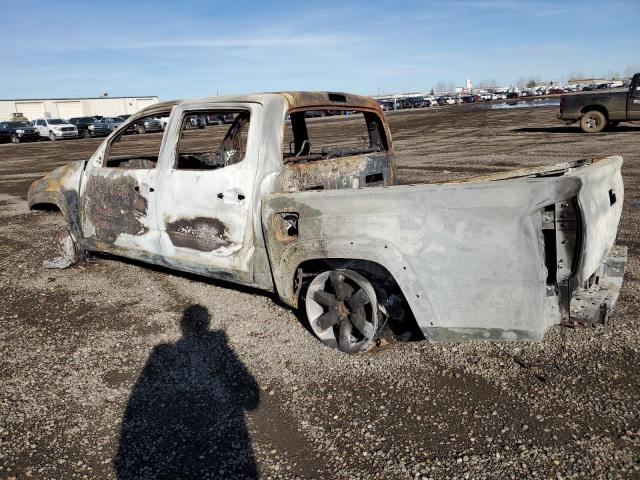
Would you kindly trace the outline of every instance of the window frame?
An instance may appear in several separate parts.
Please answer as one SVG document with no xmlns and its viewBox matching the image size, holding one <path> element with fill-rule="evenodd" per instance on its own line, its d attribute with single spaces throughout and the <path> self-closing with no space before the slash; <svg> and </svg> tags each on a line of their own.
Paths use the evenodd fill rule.
<svg viewBox="0 0 640 480">
<path fill-rule="evenodd" d="M 171 154 L 172 158 L 170 166 L 170 171 L 198 172 L 199 173 L 222 171 L 229 167 L 243 163 L 248 156 L 250 143 L 249 138 L 252 127 L 252 119 L 255 113 L 245 106 L 226 106 L 222 107 L 208 106 L 201 107 L 196 107 L 186 108 L 180 112 L 180 116 L 178 122 L 179 126 L 178 135 L 176 135 L 176 140 L 171 150 Z M 204 115 L 205 117 L 209 114 L 223 114 L 224 112 L 229 113 L 238 113 L 245 112 L 249 114 L 249 127 L 246 132 L 245 147 L 245 153 L 242 159 L 234 164 L 218 168 L 206 169 L 200 169 L 178 168 L 179 151 L 178 151 L 181 139 L 181 133 L 187 117 L 191 115 Z M 175 120 L 170 118 L 169 123 L 175 123 Z M 166 131 L 170 130 L 168 125 Z M 232 122 L 228 128 L 234 124 Z"/>
<path fill-rule="evenodd" d="M 116 166 L 111 166 L 107 165 L 109 158 L 109 153 L 112 146 L 124 136 L 129 127 L 138 122 L 149 117 L 154 118 L 166 112 L 165 110 L 160 110 L 160 113 L 151 113 L 137 117 L 133 116 L 129 117 L 124 123 L 107 138 L 105 146 L 101 156 L 102 157 L 98 165 L 99 168 L 113 169 L 127 171 L 140 170 L 144 171 L 157 170 L 161 159 L 163 145 L 166 140 L 168 130 L 166 129 L 162 131 L 156 164 L 153 169 L 145 168 L 131 168 Z M 171 105 L 168 111 L 168 115 L 170 116 L 173 108 L 176 105 Z"/>
<path fill-rule="evenodd" d="M 357 107 L 345 105 L 337 106 L 333 105 L 329 106 L 318 105 L 320 106 L 309 106 L 293 108 L 287 111 L 286 115 L 290 116 L 290 114 L 323 111 L 341 111 L 340 116 L 346 116 L 342 113 L 348 111 L 362 114 L 365 132 L 367 133 L 371 147 L 373 144 L 372 139 L 369 133 L 367 115 L 376 115 L 378 123 L 378 134 L 380 138 L 382 148 L 378 153 L 390 154 L 392 150 L 388 128 L 383 114 L 374 108 L 362 107 Z M 294 159 L 302 159 L 305 155 L 285 157 L 284 132 L 283 130 L 283 141 L 281 157 L 282 164 L 285 164 L 298 161 Z M 357 153 L 357 154 L 314 160 L 310 161 L 327 161 L 353 157 L 368 154 L 366 153 Z M 307 129 L 307 137 L 309 137 L 307 120 L 314 117 L 304 117 L 305 129 Z M 292 123 L 289 127 L 293 137 L 295 143 L 295 136 Z"/>
</svg>

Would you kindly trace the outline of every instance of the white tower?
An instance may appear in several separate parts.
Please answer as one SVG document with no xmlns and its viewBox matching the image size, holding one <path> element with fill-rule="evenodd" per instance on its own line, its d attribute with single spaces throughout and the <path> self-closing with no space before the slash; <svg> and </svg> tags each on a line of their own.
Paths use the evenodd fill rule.
<svg viewBox="0 0 640 480">
<path fill-rule="evenodd" d="M 467 78 L 466 81 L 466 89 L 467 91 L 471 91 L 472 89 L 472 83 L 470 78 Z"/>
</svg>

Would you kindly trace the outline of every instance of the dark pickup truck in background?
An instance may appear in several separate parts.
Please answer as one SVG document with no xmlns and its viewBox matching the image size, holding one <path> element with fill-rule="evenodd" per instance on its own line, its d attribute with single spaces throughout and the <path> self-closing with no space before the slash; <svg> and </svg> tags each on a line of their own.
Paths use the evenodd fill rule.
<svg viewBox="0 0 640 480">
<path fill-rule="evenodd" d="M 581 129 L 587 133 L 598 133 L 608 127 L 615 128 L 622 121 L 640 121 L 640 73 L 636 73 L 633 78 L 628 89 L 617 89 L 606 91 L 598 91 L 565 95 L 561 96 L 559 118 L 569 123 L 580 122 Z"/>
<path fill-rule="evenodd" d="M 0 142 L 9 141 L 15 144 L 25 141 L 39 141 L 39 134 L 28 122 L 20 121 L 7 121 L 5 122 L 0 122 Z"/>
</svg>

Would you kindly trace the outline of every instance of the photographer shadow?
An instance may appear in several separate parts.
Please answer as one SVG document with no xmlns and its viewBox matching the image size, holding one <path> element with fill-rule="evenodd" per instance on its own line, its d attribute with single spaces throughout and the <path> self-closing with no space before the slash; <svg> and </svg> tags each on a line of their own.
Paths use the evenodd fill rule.
<svg viewBox="0 0 640 480">
<path fill-rule="evenodd" d="M 245 411 L 257 408 L 259 401 L 259 388 L 256 381 L 229 346 L 226 334 L 222 330 L 209 331 L 210 316 L 206 307 L 193 305 L 185 309 L 181 322 L 182 336 L 175 344 L 162 344 L 155 347 L 132 391 L 122 421 L 118 451 L 112 463 L 119 479 L 144 479 L 179 480 L 209 478 L 255 479 L 259 477 L 245 420 Z"/>
</svg>

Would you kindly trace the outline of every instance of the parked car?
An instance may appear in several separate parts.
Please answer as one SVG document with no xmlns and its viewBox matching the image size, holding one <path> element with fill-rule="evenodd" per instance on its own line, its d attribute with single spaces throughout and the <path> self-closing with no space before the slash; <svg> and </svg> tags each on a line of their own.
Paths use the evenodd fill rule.
<svg viewBox="0 0 640 480">
<path fill-rule="evenodd" d="M 383 111 L 387 111 L 394 110 L 394 103 L 393 101 L 385 100 L 378 100 L 378 102 L 383 110 Z"/>
<path fill-rule="evenodd" d="M 608 127 L 615 128 L 622 121 L 640 121 L 640 72 L 633 76 L 632 81 L 628 89 L 614 89 L 606 91 L 591 91 L 572 94 L 562 95 L 560 101 L 560 110 L 557 118 L 564 120 L 569 124 L 579 122 L 582 130 L 587 133 L 599 133 Z"/>
<path fill-rule="evenodd" d="M 78 138 L 78 131 L 75 125 L 73 125 L 63 119 L 57 118 L 42 119 L 36 119 L 31 122 L 31 126 L 34 127 L 41 137 L 47 138 L 51 141 L 55 141 L 61 139 L 67 139 Z"/>
<path fill-rule="evenodd" d="M 187 129 L 193 129 L 195 128 L 204 129 L 206 125 L 206 121 L 202 115 L 190 115 L 186 117 L 184 127 Z"/>
<path fill-rule="evenodd" d="M 167 115 L 168 116 L 156 117 L 156 118 L 161 124 L 163 130 L 165 129 L 167 125 L 169 120 L 169 116 Z"/>
<path fill-rule="evenodd" d="M 0 123 L 0 141 L 4 142 L 9 141 L 15 144 L 27 141 L 37 141 L 40 137 L 38 133 L 28 122 L 22 121 L 5 121 Z"/>
<path fill-rule="evenodd" d="M 145 118 L 138 122 L 134 122 L 132 126 L 133 130 L 139 134 L 158 132 L 163 131 L 163 125 L 158 119 L 154 118 Z"/>
<path fill-rule="evenodd" d="M 69 123 L 75 125 L 78 131 L 78 135 L 86 138 L 95 137 L 100 137 L 109 135 L 112 131 L 106 123 L 96 120 L 92 117 L 75 117 L 70 119 L 69 118 Z"/>
<path fill-rule="evenodd" d="M 109 128 L 110 132 L 114 131 L 118 128 L 123 124 L 125 120 L 123 118 L 119 117 L 104 117 L 102 121 L 105 125 Z"/>
<path fill-rule="evenodd" d="M 120 118 L 124 119 L 124 120 L 128 119 L 131 115 L 132 114 L 123 114 L 119 115 L 116 115 Z"/>
<path fill-rule="evenodd" d="M 205 118 L 207 125 L 222 125 L 224 122 L 222 114 L 206 114 Z"/>
<path fill-rule="evenodd" d="M 71 245 L 81 251 L 100 251 L 270 291 L 292 308 L 303 307 L 311 329 L 325 345 L 353 354 L 371 348 L 387 323 L 412 321 L 430 342 L 453 342 L 465 340 L 539 341 L 553 325 L 597 324 L 607 321 L 622 287 L 627 248 L 614 244 L 623 205 L 622 157 L 616 156 L 576 161 L 435 184 L 397 185 L 393 147 L 385 115 L 375 100 L 357 95 L 322 92 L 289 92 L 180 101 L 172 112 L 169 126 L 194 110 L 232 108 L 240 112 L 220 143 L 196 153 L 175 148 L 143 157 L 135 147 L 112 158 L 107 142 L 89 159 L 64 165 L 32 184 L 27 195 L 29 208 L 56 207 L 65 213 Z M 350 138 L 347 129 L 328 149 L 312 141 L 305 112 L 328 108 L 359 112 L 367 137 Z M 177 146 L 182 132 L 168 127 L 163 143 Z M 160 114 L 167 104 L 143 109 L 135 118 Z M 282 152 L 284 132 L 292 132 L 292 150 Z"/>
</svg>

